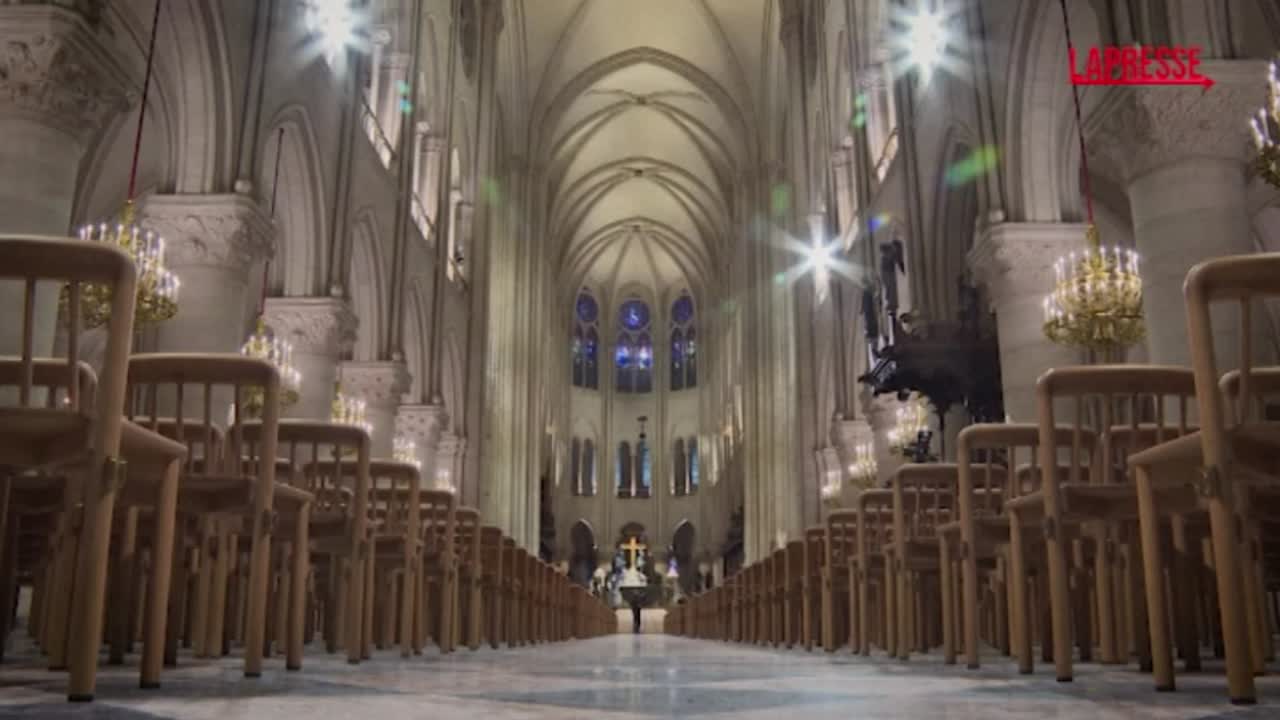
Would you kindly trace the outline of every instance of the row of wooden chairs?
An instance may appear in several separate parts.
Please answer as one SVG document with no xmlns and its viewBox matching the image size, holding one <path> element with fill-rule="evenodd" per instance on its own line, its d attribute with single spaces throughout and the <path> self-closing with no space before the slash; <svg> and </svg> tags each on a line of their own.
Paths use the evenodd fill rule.
<svg viewBox="0 0 1280 720">
<path fill-rule="evenodd" d="M 1033 672 L 1036 645 L 1060 682 L 1073 679 L 1073 662 L 1132 663 L 1152 674 L 1156 690 L 1174 690 L 1174 653 L 1189 671 L 1199 669 L 1206 650 L 1225 659 L 1229 699 L 1240 704 L 1256 701 L 1254 679 L 1275 656 L 1274 635 L 1280 625 L 1280 576 L 1272 550 L 1280 541 L 1280 426 L 1271 409 L 1280 397 L 1280 367 L 1253 367 L 1254 307 L 1280 292 L 1280 253 L 1208 261 L 1189 272 L 1186 289 L 1193 366 L 1105 365 L 1051 369 L 1037 383 L 1038 423 L 973 425 L 960 432 L 956 463 L 907 464 L 894 471 L 887 487 L 862 491 L 851 509 L 830 512 L 824 523 L 667 615 L 667 631 L 696 637 L 834 650 L 843 645 L 866 656 L 876 647 L 899 660 L 940 647 L 947 664 L 961 656 L 976 669 L 984 645 L 1012 655 L 1020 672 Z M 1240 368 L 1219 376 L 1210 304 L 1236 301 L 1241 317 L 1233 356 Z"/>
<path fill-rule="evenodd" d="M 69 699 L 92 700 L 100 654 L 119 664 L 141 641 L 141 686 L 157 687 L 162 666 L 176 664 L 180 645 L 199 657 L 217 657 L 243 646 L 245 676 L 259 676 L 265 657 L 283 653 L 286 669 L 301 669 L 304 645 L 318 634 L 329 652 L 343 650 L 352 664 L 370 657 L 372 648 L 398 644 L 403 657 L 421 651 L 431 639 L 446 653 L 460 644 L 522 645 L 613 632 L 613 614 L 558 572 L 482 521 L 476 510 L 456 506 L 452 493 L 424 488 L 415 465 L 371 458 L 369 433 L 356 425 L 279 419 L 280 381 L 267 361 L 236 355 L 129 355 L 137 280 L 132 258 L 111 247 L 61 239 L 0 237 L 0 278 L 25 285 L 21 354 L 0 359 L 0 640 L 5 647 L 21 587 L 30 587 L 32 599 L 27 628 L 53 669 L 70 669 Z M 98 373 L 81 360 L 80 301 L 89 292 L 111 298 L 105 357 Z M 41 285 L 63 286 L 64 358 L 37 357 L 35 337 Z"/>
</svg>

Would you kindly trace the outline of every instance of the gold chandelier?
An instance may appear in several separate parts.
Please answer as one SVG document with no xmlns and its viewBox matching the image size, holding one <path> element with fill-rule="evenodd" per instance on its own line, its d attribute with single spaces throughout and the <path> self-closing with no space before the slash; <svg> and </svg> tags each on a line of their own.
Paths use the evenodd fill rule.
<svg viewBox="0 0 1280 720">
<path fill-rule="evenodd" d="M 372 434 L 373 428 L 367 418 L 365 401 L 345 394 L 341 391 L 341 383 L 335 383 L 335 393 L 331 408 L 331 423 L 354 426 L 362 429 L 367 433 Z M 343 455 L 353 455 L 356 451 L 355 447 L 343 447 Z"/>
<path fill-rule="evenodd" d="M 1258 155 L 1254 162 L 1255 169 L 1264 180 L 1275 187 L 1280 188 L 1280 59 L 1271 63 L 1269 69 L 1268 94 L 1268 102 L 1266 106 L 1259 109 L 1256 117 L 1251 118 L 1250 126 Z"/>
<path fill-rule="evenodd" d="M 1142 282 L 1139 272 L 1139 257 L 1136 251 L 1113 247 L 1101 247 L 1097 226 L 1090 224 L 1086 232 L 1088 246 L 1083 253 L 1072 252 L 1055 263 L 1055 283 L 1053 289 L 1043 300 L 1044 323 L 1043 332 L 1054 343 L 1096 351 L 1113 351 L 1122 349 L 1141 340 L 1146 333 L 1142 310 Z"/>
<path fill-rule="evenodd" d="M 282 409 L 293 405 L 299 400 L 301 374 L 292 363 L 293 348 L 290 343 L 267 332 L 264 318 L 259 315 L 255 331 L 242 346 L 240 351 L 242 355 L 267 361 L 276 368 L 280 376 L 280 404 Z M 250 417 L 260 417 L 265 401 L 263 388 L 253 387 L 247 390 L 244 408 Z"/>
<path fill-rule="evenodd" d="M 132 201 L 127 202 L 117 222 L 113 224 L 106 222 L 85 225 L 78 230 L 78 238 L 82 241 L 110 244 L 119 247 L 134 260 L 137 271 L 137 295 L 134 317 L 135 329 L 170 319 L 176 314 L 180 280 L 165 264 L 165 240 L 155 232 L 141 229 L 134 222 L 134 205 Z M 101 327 L 110 320 L 112 295 L 104 285 L 87 284 L 82 287 L 79 311 L 85 327 L 90 329 Z M 68 287 L 64 286 L 60 298 L 60 305 L 65 318 L 70 300 Z"/>
<path fill-rule="evenodd" d="M 860 489 L 867 489 L 874 486 L 878 477 L 878 463 L 875 457 L 873 444 L 868 442 L 859 444 L 855 449 L 855 458 L 848 468 L 851 484 Z"/>
<path fill-rule="evenodd" d="M 407 436 L 403 435 L 397 435 L 393 441 L 393 459 L 398 462 L 409 464 L 420 470 L 422 465 L 418 455 L 415 441 Z"/>
<path fill-rule="evenodd" d="M 897 409 L 895 425 L 890 428 L 888 435 L 889 443 L 893 453 L 906 453 L 919 442 L 921 434 L 928 430 L 928 410 L 922 398 L 917 395 L 911 398 Z"/>
</svg>

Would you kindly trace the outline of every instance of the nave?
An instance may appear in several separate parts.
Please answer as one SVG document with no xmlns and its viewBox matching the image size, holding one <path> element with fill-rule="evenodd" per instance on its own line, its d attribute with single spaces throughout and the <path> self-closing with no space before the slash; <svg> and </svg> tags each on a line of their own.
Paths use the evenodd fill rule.
<svg viewBox="0 0 1280 720">
<path fill-rule="evenodd" d="M 6 676 L 6 687 L 0 694 L 0 716 L 36 720 L 89 717 L 99 720 L 154 720 L 177 717 L 205 720 L 227 717 L 324 720 L 355 717 L 599 720 L 723 717 L 751 720 L 788 716 L 815 719 L 939 717 L 940 706 L 949 720 L 1031 717 L 1101 720 L 1250 720 L 1274 717 L 1280 707 L 1272 698 L 1250 708 L 1226 708 L 1211 678 L 1191 678 L 1174 694 L 1152 695 L 1126 670 L 1081 667 L 1079 683 L 1063 685 L 1044 675 L 1020 677 L 999 662 L 976 672 L 942 665 L 939 657 L 918 658 L 912 665 L 796 650 L 757 648 L 667 636 L 618 634 L 556 646 L 495 650 L 402 660 L 384 651 L 356 670 L 336 658 L 320 657 L 302 675 L 270 670 L 254 685 L 237 680 L 239 667 L 231 659 L 184 664 L 159 693 L 139 691 L 130 673 L 109 667 L 99 676 L 104 698 L 92 706 L 69 706 L 62 700 L 60 683 L 41 666 L 28 666 Z M 1277 697 L 1280 683 L 1273 677 L 1260 682 L 1265 698 Z"/>
</svg>

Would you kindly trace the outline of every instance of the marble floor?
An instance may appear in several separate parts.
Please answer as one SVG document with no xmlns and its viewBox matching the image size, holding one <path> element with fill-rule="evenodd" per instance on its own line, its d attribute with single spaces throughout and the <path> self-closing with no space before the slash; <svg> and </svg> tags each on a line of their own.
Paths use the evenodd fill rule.
<svg viewBox="0 0 1280 720">
<path fill-rule="evenodd" d="M 1154 693 L 1148 678 L 1133 671 L 1082 665 L 1075 683 L 1059 684 L 1047 673 L 1019 677 L 1003 662 L 973 672 L 927 657 L 903 663 L 799 651 L 763 649 L 653 635 L 618 635 L 586 641 L 514 650 L 463 652 L 445 657 L 434 654 L 403 661 L 390 650 L 359 666 L 349 666 L 336 657 L 310 656 L 302 673 L 286 673 L 277 659 L 258 681 L 242 679 L 236 660 L 189 662 L 165 675 L 161 690 L 138 691 L 135 668 L 103 668 L 95 704 L 71 706 L 63 701 L 64 677 L 22 660 L 0 667 L 0 717 L 45 720 L 68 718 L 123 720 L 250 718 L 325 720 L 344 718 L 483 718 L 487 720 L 605 718 L 620 720 L 650 718 L 922 718 L 954 720 L 1030 717 L 1048 718 L 1249 720 L 1280 717 L 1280 678 L 1260 679 L 1261 704 L 1239 709 L 1225 703 L 1224 680 L 1219 673 L 1181 676 L 1179 693 Z"/>
</svg>

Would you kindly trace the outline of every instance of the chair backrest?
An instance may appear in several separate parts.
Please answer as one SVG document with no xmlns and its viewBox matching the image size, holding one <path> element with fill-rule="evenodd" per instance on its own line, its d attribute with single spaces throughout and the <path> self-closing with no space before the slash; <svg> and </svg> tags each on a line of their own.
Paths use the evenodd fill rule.
<svg viewBox="0 0 1280 720">
<path fill-rule="evenodd" d="M 479 512 L 473 508 L 465 507 L 456 507 L 454 514 L 454 536 L 455 550 L 461 567 L 469 574 L 478 574 L 480 570 L 480 543 L 481 525 Z"/>
<path fill-rule="evenodd" d="M 958 483 L 958 466 L 952 463 L 935 463 L 925 464 L 907 463 L 895 470 L 891 478 L 891 487 L 893 494 L 893 523 L 895 538 L 901 540 L 931 539 L 936 538 L 937 528 L 956 519 L 956 491 Z"/>
<path fill-rule="evenodd" d="M 1042 489 L 1056 504 L 1058 488 L 1062 481 L 1104 483 L 1127 481 L 1126 459 L 1134 453 L 1192 431 L 1188 409 L 1194 400 L 1195 382 L 1191 370 L 1169 366 L 1147 365 L 1098 365 L 1094 366 L 1054 368 L 1042 375 L 1037 382 L 1037 401 L 1040 439 L 1039 460 Z M 1060 403 L 1069 405 L 1072 411 L 1059 424 L 1056 410 Z M 1065 477 L 1060 464 L 1067 457 Z M 1097 447 L 1092 449 L 1089 442 L 1096 437 Z"/>
<path fill-rule="evenodd" d="M 369 474 L 371 516 L 378 521 L 377 533 L 384 536 L 411 538 L 420 538 L 422 523 L 420 496 L 420 471 L 414 464 L 392 460 L 371 460 Z"/>
<path fill-rule="evenodd" d="M 1224 396 L 1226 415 L 1231 424 L 1237 424 L 1280 421 L 1280 417 L 1276 417 L 1277 408 L 1280 407 L 1280 365 L 1260 368 L 1252 368 L 1248 376 L 1248 388 L 1245 387 L 1245 376 L 1239 369 L 1233 370 L 1224 375 L 1219 384 Z"/>
<path fill-rule="evenodd" d="M 837 510 L 828 514 L 825 527 L 826 535 L 824 543 L 824 550 L 827 558 L 825 562 L 831 572 L 847 567 L 849 561 L 857 554 L 857 525 L 858 512 L 855 508 L 848 510 Z"/>
<path fill-rule="evenodd" d="M 983 423 L 969 426 L 962 430 L 957 440 L 957 460 L 958 472 L 957 503 L 960 514 L 975 517 L 994 517 L 1002 515 L 1004 501 L 1038 489 L 1039 481 L 1037 449 L 1039 442 L 1039 426 L 1034 423 Z M 1064 428 L 1059 441 L 1071 442 L 1070 430 Z M 1090 448 L 1094 443 L 1091 431 L 1084 439 Z M 1030 473 L 1021 472 L 1025 462 L 1033 469 Z"/>
<path fill-rule="evenodd" d="M 862 558 L 883 551 L 892 540 L 893 528 L 893 491 L 888 489 L 869 489 L 859 494 L 857 512 L 858 555 Z"/>
<path fill-rule="evenodd" d="M 26 377 L 27 370 L 20 358 L 0 357 L 0 387 L 11 387 L 19 390 L 23 384 L 27 384 L 32 398 L 44 394 L 43 406 L 47 409 L 58 409 L 85 414 L 92 412 L 97 384 L 97 376 L 89 365 L 82 361 L 77 363 L 76 382 L 70 384 L 66 361 L 50 358 L 31 358 L 30 378 Z"/>
<path fill-rule="evenodd" d="M 357 426 L 321 421 L 289 419 L 280 421 L 278 427 L 278 457 L 287 461 L 292 471 L 285 482 L 294 487 L 310 492 L 314 498 L 313 510 L 317 512 L 341 512 L 357 520 L 358 527 L 351 527 L 352 532 L 362 535 L 372 515 L 370 508 L 371 469 L 374 461 L 370 458 L 370 437 L 366 430 Z M 248 423 L 245 435 L 252 440 L 252 432 L 263 425 Z"/>
<path fill-rule="evenodd" d="M 420 491 L 419 501 L 424 552 L 428 556 L 436 556 L 451 555 L 455 550 L 455 544 L 457 515 L 455 511 L 456 499 L 454 494 L 444 490 L 435 489 Z"/>
<path fill-rule="evenodd" d="M 113 457 L 118 451 L 125 394 L 126 365 L 131 347 L 137 289 L 137 275 L 134 260 L 121 249 L 106 244 L 85 242 L 67 238 L 24 236 L 0 236 L 0 280 L 19 280 L 23 282 L 21 340 L 18 356 L 18 406 L 29 407 L 37 394 L 32 392 L 35 378 L 37 287 L 40 282 L 65 283 L 67 333 L 67 355 L 64 369 L 71 399 L 68 411 L 80 409 L 81 376 L 80 360 L 81 302 L 87 293 L 110 298 L 110 313 L 106 327 L 107 335 L 103 365 L 99 374 L 92 435 L 94 448 L 101 454 Z"/>
<path fill-rule="evenodd" d="M 249 474 L 267 483 L 274 482 L 278 417 L 279 378 L 277 370 L 265 360 L 230 354 L 162 353 L 133 355 L 128 362 L 128 393 L 125 412 L 129 419 L 188 446 L 185 471 L 189 473 Z M 249 423 L 244 407 L 251 389 L 261 390 L 266 400 L 261 420 Z M 232 411 L 229 429 L 221 432 L 215 397 L 229 388 L 232 393 Z"/>
<path fill-rule="evenodd" d="M 1239 306 L 1238 362 L 1241 373 L 1238 395 L 1246 398 L 1252 395 L 1254 356 L 1254 303 L 1280 295 L 1280 252 L 1210 259 L 1195 266 L 1188 273 L 1184 287 L 1188 324 L 1188 336 L 1197 391 L 1197 401 L 1205 466 L 1217 471 L 1228 461 L 1224 405 L 1220 394 L 1217 350 L 1214 346 L 1214 321 L 1209 309 L 1214 303 L 1234 300 Z"/>
<path fill-rule="evenodd" d="M 821 572 L 821 568 L 825 565 L 827 560 L 826 545 L 826 526 L 819 526 L 806 529 L 804 539 L 804 550 L 803 554 L 805 565 L 805 574 L 816 575 Z"/>
</svg>

